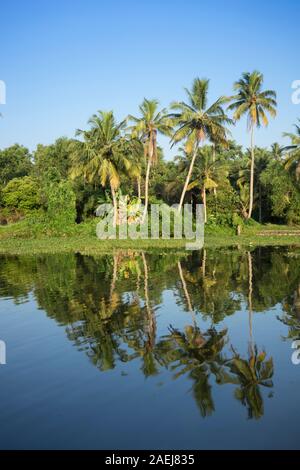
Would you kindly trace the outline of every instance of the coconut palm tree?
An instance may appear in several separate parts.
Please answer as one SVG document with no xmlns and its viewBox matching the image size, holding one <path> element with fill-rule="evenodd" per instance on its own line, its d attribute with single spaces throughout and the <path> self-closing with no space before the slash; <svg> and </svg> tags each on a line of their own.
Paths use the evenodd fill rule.
<svg viewBox="0 0 300 470">
<path fill-rule="evenodd" d="M 295 175 L 297 180 L 299 180 L 300 174 L 300 119 L 298 119 L 299 124 L 294 125 L 296 132 L 294 133 L 284 133 L 283 136 L 290 138 L 291 144 L 283 149 L 289 153 L 285 162 L 285 168 L 288 169 L 292 166 L 295 166 Z"/>
<path fill-rule="evenodd" d="M 105 187 L 109 184 L 112 198 L 114 211 L 113 222 L 116 226 L 118 217 L 117 202 L 117 191 L 120 187 L 121 175 L 131 173 L 133 177 L 138 175 L 138 168 L 131 159 L 131 155 L 135 153 L 139 144 L 137 140 L 126 138 L 122 132 L 125 127 L 126 121 L 117 123 L 112 112 L 97 111 L 99 112 L 93 115 L 88 122 L 91 128 L 88 131 L 78 130 L 76 134 L 83 137 L 83 142 L 78 152 L 74 153 L 73 164 L 70 177 L 75 178 L 82 174 L 90 182 L 94 181 L 99 178 L 102 186 Z"/>
<path fill-rule="evenodd" d="M 157 162 L 158 158 L 157 136 L 159 132 L 164 135 L 170 136 L 171 134 L 173 124 L 167 113 L 167 109 L 158 110 L 159 101 L 155 100 L 149 100 L 145 99 L 139 107 L 141 116 L 137 117 L 130 115 L 129 114 L 128 119 L 133 122 L 133 125 L 128 127 L 132 132 L 133 138 L 140 138 L 144 146 L 144 153 L 147 163 L 145 182 L 145 198 L 144 202 L 145 206 L 142 218 L 142 222 L 144 222 L 146 217 L 148 207 L 149 195 L 149 183 L 151 166 Z"/>
<path fill-rule="evenodd" d="M 273 159 L 280 162 L 282 159 L 285 149 L 285 147 L 281 146 L 276 142 L 271 145 L 271 152 Z"/>
<path fill-rule="evenodd" d="M 276 117 L 276 108 L 277 104 L 275 91 L 271 90 L 262 91 L 263 81 L 263 75 L 257 71 L 250 73 L 243 73 L 242 78 L 234 84 L 234 89 L 238 93 L 228 99 L 233 102 L 229 105 L 228 109 L 235 111 L 233 116 L 235 121 L 239 120 L 243 115 L 247 115 L 248 123 L 248 129 L 251 134 L 251 164 L 250 175 L 249 198 L 249 210 L 247 216 L 248 220 L 251 218 L 253 206 L 254 180 L 254 161 L 255 157 L 254 136 L 254 130 L 262 125 L 267 126 L 268 124 L 268 119 L 266 113 L 269 113 L 271 117 Z"/>
<path fill-rule="evenodd" d="M 178 142 L 185 140 L 185 151 L 191 155 L 190 165 L 182 192 L 178 209 L 181 211 L 185 196 L 190 180 L 200 144 L 207 140 L 213 143 L 226 144 L 228 131 L 224 125 L 233 123 L 225 113 L 222 107 L 226 100 L 226 97 L 220 97 L 211 105 L 207 107 L 209 80 L 196 78 L 193 82 L 191 90 L 185 89 L 188 97 L 188 102 L 176 102 L 172 103 L 171 108 L 178 111 L 171 115 L 177 128 L 173 136 L 171 141 L 173 145 Z"/>
</svg>

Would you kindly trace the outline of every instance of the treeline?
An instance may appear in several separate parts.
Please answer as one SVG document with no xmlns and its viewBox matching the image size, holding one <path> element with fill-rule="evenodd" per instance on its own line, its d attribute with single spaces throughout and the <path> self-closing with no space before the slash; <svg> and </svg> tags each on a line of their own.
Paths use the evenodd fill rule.
<svg viewBox="0 0 300 470">
<path fill-rule="evenodd" d="M 208 103 L 209 80 L 196 78 L 190 90 L 186 90 L 187 101 L 171 103 L 170 109 L 161 109 L 157 100 L 143 100 L 137 116 L 128 116 L 121 122 L 117 122 L 112 112 L 99 111 L 90 118 L 87 130 L 77 130 L 75 139 L 61 138 L 51 145 L 38 145 L 33 153 L 18 144 L 0 151 L 0 222 L 4 224 L 34 215 L 55 228 L 81 222 L 95 216 L 95 209 L 100 202 L 111 201 L 114 205 L 114 222 L 119 224 L 117 205 L 120 195 L 128 195 L 127 204 L 140 200 L 145 204 L 145 210 L 141 217 L 145 217 L 149 202 L 163 201 L 168 204 L 179 203 L 179 211 L 184 202 L 204 203 L 206 221 L 209 226 L 235 227 L 251 220 L 264 223 L 300 224 L 300 126 L 295 124 L 295 133 L 284 133 L 289 139 L 289 145 L 282 147 L 276 142 L 269 148 L 255 147 L 255 130 L 268 124 L 268 116 L 276 118 L 276 93 L 272 90 L 263 90 L 263 75 L 256 71 L 243 75 L 234 85 L 234 95 L 219 97 L 214 103 Z M 231 138 L 230 129 L 245 114 L 247 118 L 250 146 L 246 151 Z M 160 134 L 170 137 L 170 146 L 176 145 L 178 154 L 173 161 L 166 161 L 159 143 Z"/>
</svg>

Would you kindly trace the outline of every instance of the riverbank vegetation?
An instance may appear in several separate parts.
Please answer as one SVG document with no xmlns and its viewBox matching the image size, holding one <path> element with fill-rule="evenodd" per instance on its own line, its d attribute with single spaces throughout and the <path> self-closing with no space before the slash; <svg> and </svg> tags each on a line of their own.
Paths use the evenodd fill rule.
<svg viewBox="0 0 300 470">
<path fill-rule="evenodd" d="M 276 91 L 264 89 L 262 73 L 255 71 L 243 75 L 233 86 L 234 94 L 221 96 L 209 102 L 209 80 L 196 78 L 186 93 L 187 101 L 170 103 L 170 109 L 162 109 L 157 100 L 144 99 L 135 117 L 130 115 L 119 123 L 111 111 L 99 111 L 91 117 L 86 130 L 78 130 L 73 140 L 62 136 L 50 145 L 38 144 L 33 153 L 18 143 L 0 151 L 0 225 L 1 250 L 16 244 L 16 239 L 24 240 L 64 237 L 64 244 L 75 245 L 79 239 L 99 248 L 95 233 L 96 220 L 95 211 L 99 203 L 112 203 L 114 225 L 120 225 L 118 205 L 122 195 L 126 195 L 128 204 L 142 202 L 145 208 L 141 215 L 143 221 L 149 204 L 160 202 L 170 205 L 179 203 L 179 212 L 184 203 L 204 204 L 207 243 L 218 238 L 236 243 L 248 243 L 251 237 L 259 244 L 261 239 L 267 241 L 283 233 L 287 241 L 297 240 L 297 227 L 300 223 L 300 124 L 295 124 L 295 132 L 285 132 L 286 145 L 282 146 L 275 142 L 270 148 L 255 147 L 255 131 L 262 126 L 267 126 L 270 118 L 276 118 Z M 245 115 L 247 119 L 250 149 L 244 149 L 231 138 L 231 128 Z M 160 143 L 160 135 L 168 136 L 176 151 L 174 161 L 165 160 Z M 138 243 L 170 246 L 168 240 L 150 241 L 145 240 Z M 103 247 L 126 244 L 131 242 L 101 241 Z M 172 240 L 173 247 L 184 246 L 184 241 Z M 236 232 L 242 234 L 235 239 Z"/>
</svg>

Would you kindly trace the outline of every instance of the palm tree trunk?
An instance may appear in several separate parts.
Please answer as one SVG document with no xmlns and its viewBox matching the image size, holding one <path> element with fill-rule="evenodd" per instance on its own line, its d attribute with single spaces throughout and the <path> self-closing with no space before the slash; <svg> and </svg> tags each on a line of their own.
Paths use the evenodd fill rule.
<svg viewBox="0 0 300 470">
<path fill-rule="evenodd" d="M 149 156 L 148 155 L 148 160 L 146 173 L 145 184 L 145 198 L 144 205 L 145 203 L 144 211 L 143 213 L 141 222 L 144 223 L 146 218 L 148 208 L 149 194 L 149 182 L 150 176 L 151 162 L 152 158 Z"/>
<path fill-rule="evenodd" d="M 197 154 L 199 144 L 200 143 L 196 142 L 195 147 L 190 165 L 186 179 L 183 190 L 181 196 L 178 210 L 180 213 L 183 205 L 184 199 L 189 183 L 192 173 L 195 161 Z"/>
<path fill-rule="evenodd" d="M 216 147 L 214 143 L 213 145 L 212 154 L 212 159 L 214 164 L 216 160 Z M 216 199 L 217 193 L 217 188 L 215 187 L 214 186 L 213 191 L 214 196 Z"/>
<path fill-rule="evenodd" d="M 247 218 L 250 219 L 252 214 L 253 204 L 254 181 L 254 160 L 255 156 L 254 145 L 254 124 L 252 124 L 251 127 L 251 160 L 250 179 L 250 189 L 249 209 Z"/>
<path fill-rule="evenodd" d="M 118 211 L 117 202 L 116 193 L 114 188 L 111 184 L 111 191 L 113 203 L 113 226 L 115 226 L 117 225 L 118 217 Z"/>
<path fill-rule="evenodd" d="M 203 248 L 202 266 L 202 274 L 204 280 L 206 273 L 206 250 L 207 249 Z"/>
<path fill-rule="evenodd" d="M 208 222 L 207 221 L 207 213 L 206 196 L 206 191 L 205 186 L 202 190 L 202 198 L 204 210 L 204 223 Z"/>
<path fill-rule="evenodd" d="M 137 182 L 138 196 L 139 201 L 141 198 L 141 177 L 139 177 L 141 176 L 137 177 Z"/>
</svg>

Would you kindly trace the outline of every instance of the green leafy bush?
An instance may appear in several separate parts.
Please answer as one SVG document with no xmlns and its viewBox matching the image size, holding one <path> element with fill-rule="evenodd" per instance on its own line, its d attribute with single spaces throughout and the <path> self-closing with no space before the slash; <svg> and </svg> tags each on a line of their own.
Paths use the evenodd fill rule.
<svg viewBox="0 0 300 470">
<path fill-rule="evenodd" d="M 300 224 L 300 193 L 298 185 L 279 162 L 271 162 L 261 176 L 261 182 L 264 184 L 268 191 L 272 213 L 273 216 L 282 218 L 285 223 L 292 224 Z"/>
<path fill-rule="evenodd" d="M 70 182 L 66 181 L 61 181 L 59 182 L 52 182 L 48 185 L 46 190 L 47 204 L 46 219 L 50 228 L 59 233 L 64 232 L 66 229 L 75 224 L 76 216 L 76 198 Z"/>
<path fill-rule="evenodd" d="M 217 191 L 216 197 L 212 192 L 207 195 L 207 202 L 208 224 L 211 225 L 217 225 L 223 227 L 236 227 L 237 216 L 240 221 L 240 214 L 239 209 L 240 205 L 238 196 L 234 189 L 228 185 Z"/>
<path fill-rule="evenodd" d="M 2 191 L 2 200 L 4 205 L 9 209 L 18 209 L 26 213 L 39 208 L 40 206 L 40 201 L 38 185 L 35 179 L 29 176 L 24 176 L 26 177 L 12 179 L 4 188 Z"/>
</svg>

